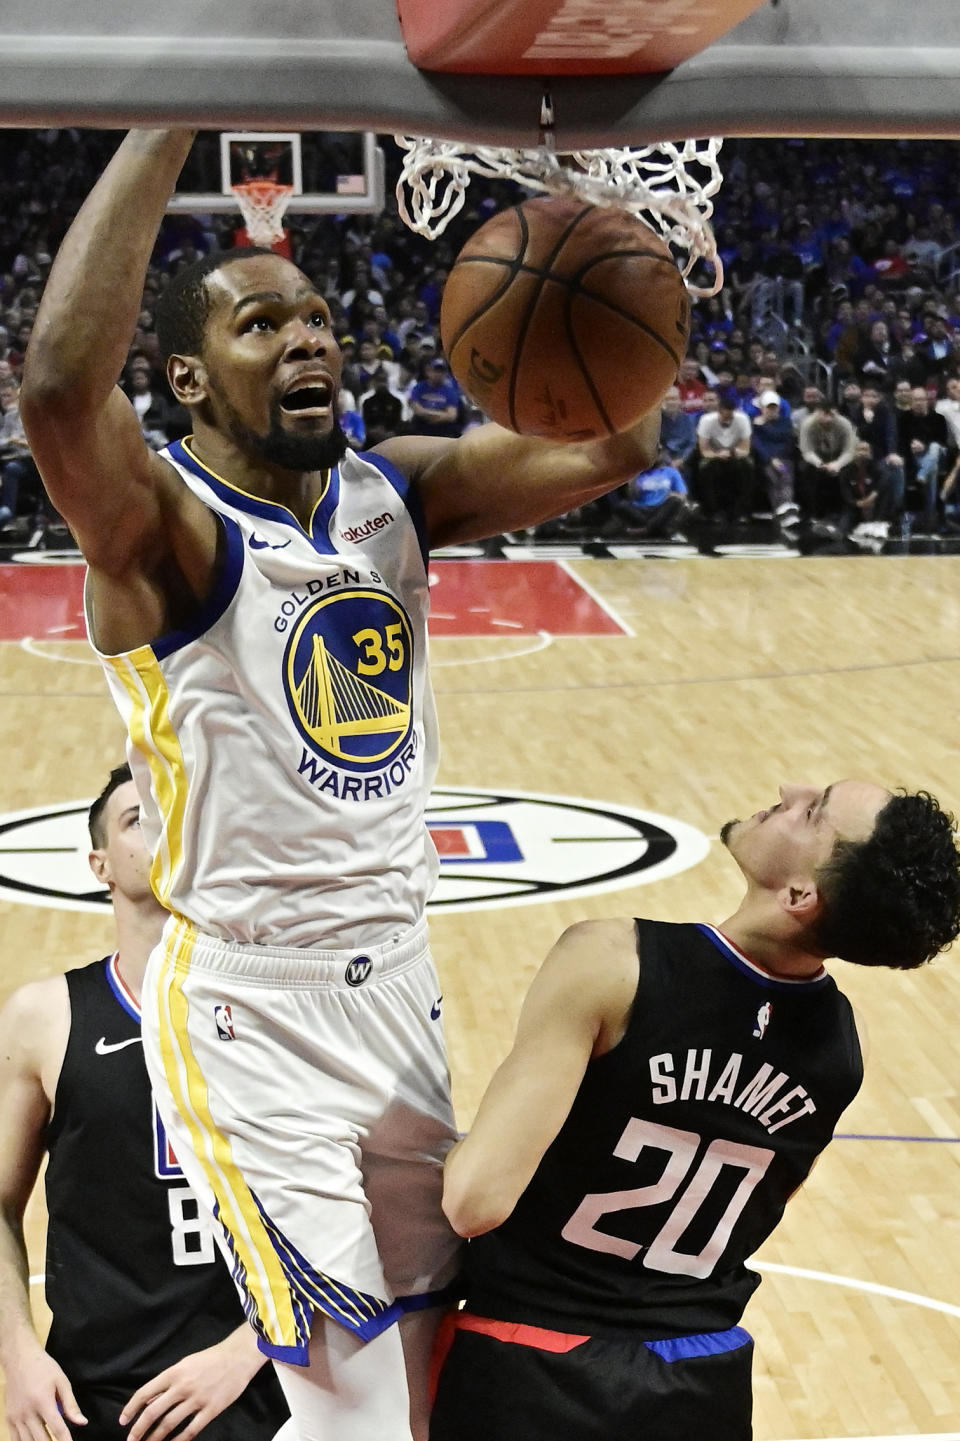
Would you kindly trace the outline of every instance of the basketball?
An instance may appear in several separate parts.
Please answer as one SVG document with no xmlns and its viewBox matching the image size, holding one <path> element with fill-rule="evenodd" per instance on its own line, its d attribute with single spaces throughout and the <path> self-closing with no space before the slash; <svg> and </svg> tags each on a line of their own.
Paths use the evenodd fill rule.
<svg viewBox="0 0 960 1441">
<path fill-rule="evenodd" d="M 492 420 L 516 432 L 572 443 L 627 430 L 658 402 L 675 379 L 689 339 L 690 310 L 686 287 L 668 248 L 649 226 L 627 212 L 564 197 L 533 199 L 493 217 L 475 233 L 459 253 L 445 285 L 440 320 L 442 344 L 452 371 L 462 388 Z"/>
</svg>

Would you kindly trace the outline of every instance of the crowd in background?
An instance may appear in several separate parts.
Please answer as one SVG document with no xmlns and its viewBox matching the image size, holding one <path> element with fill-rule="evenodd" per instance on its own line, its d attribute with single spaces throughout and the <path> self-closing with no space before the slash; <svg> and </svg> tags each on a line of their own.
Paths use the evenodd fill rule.
<svg viewBox="0 0 960 1441">
<path fill-rule="evenodd" d="M 956 142 L 781 140 L 729 140 L 720 154 L 726 179 L 715 201 L 714 225 L 726 275 L 720 295 L 695 305 L 689 355 L 663 405 L 660 462 L 615 495 L 538 530 L 539 538 L 695 538 L 702 547 L 760 525 L 787 546 L 841 535 L 873 549 L 911 529 L 932 536 L 960 533 L 960 203 L 955 201 Z M 439 308 L 448 270 L 466 237 L 491 214 L 523 197 L 513 183 L 473 181 L 462 213 L 439 240 L 431 243 L 405 228 L 391 203 L 381 215 L 293 215 L 288 222 L 290 253 L 327 297 L 344 358 L 341 422 L 352 446 L 370 446 L 400 432 L 455 436 L 483 419 L 449 373 L 439 338 Z M 48 510 L 19 422 L 17 385 L 40 295 L 60 239 L 120 138 L 117 132 L 60 130 L 0 131 L 0 538 L 40 542 L 58 523 Z M 134 341 L 120 382 L 133 401 L 148 443 L 158 448 L 188 431 L 188 416 L 173 401 L 160 366 L 153 320 L 155 301 L 172 274 L 199 255 L 236 241 L 237 217 L 172 215 L 165 220 L 146 282 Z M 391 141 L 384 140 L 390 173 L 398 161 Z"/>
</svg>

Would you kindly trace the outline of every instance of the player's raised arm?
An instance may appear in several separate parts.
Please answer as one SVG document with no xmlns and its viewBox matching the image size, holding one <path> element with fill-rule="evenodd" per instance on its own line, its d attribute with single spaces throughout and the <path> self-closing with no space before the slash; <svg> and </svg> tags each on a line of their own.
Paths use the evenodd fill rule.
<svg viewBox="0 0 960 1441">
<path fill-rule="evenodd" d="M 660 411 L 659 404 L 630 429 L 602 439 L 564 445 L 534 437 L 525 437 L 493 424 L 473 428 L 457 441 L 410 436 L 385 442 L 379 449 L 416 482 L 425 514 L 430 546 L 477 540 L 509 530 L 526 528 L 567 512 L 619 486 L 654 464 L 659 451 Z"/>
<path fill-rule="evenodd" d="M 172 468 L 148 449 L 132 406 L 116 385 L 131 343 L 141 302 L 143 281 L 168 198 L 192 143 L 192 131 L 134 131 L 127 135 L 63 239 L 42 298 L 24 366 L 20 411 L 31 449 L 53 503 L 68 522 L 87 560 L 111 576 L 126 574 L 142 555 L 156 559 L 166 551 L 182 488 Z M 208 533 L 212 544 L 216 533 L 211 519 Z"/>
<path fill-rule="evenodd" d="M 637 991 L 638 965 L 634 924 L 629 919 L 579 922 L 562 935 L 545 960 L 524 1001 L 513 1048 L 491 1080 L 469 1134 L 450 1151 L 445 1164 L 443 1208 L 454 1229 L 464 1237 L 482 1234 L 507 1219 L 568 1115 L 590 1058 L 607 1053 L 622 1037 Z"/>
</svg>

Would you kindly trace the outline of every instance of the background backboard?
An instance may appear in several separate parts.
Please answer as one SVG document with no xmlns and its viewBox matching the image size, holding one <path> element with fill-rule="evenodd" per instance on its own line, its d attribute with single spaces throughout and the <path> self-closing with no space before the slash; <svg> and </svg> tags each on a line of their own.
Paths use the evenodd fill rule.
<svg viewBox="0 0 960 1441">
<path fill-rule="evenodd" d="M 287 214 L 360 212 L 379 213 L 384 205 L 384 159 L 373 132 L 202 131 L 198 136 L 168 206 L 169 212 L 216 213 L 235 211 L 238 204 L 229 187 L 242 179 L 271 178 L 294 188 Z"/>
</svg>

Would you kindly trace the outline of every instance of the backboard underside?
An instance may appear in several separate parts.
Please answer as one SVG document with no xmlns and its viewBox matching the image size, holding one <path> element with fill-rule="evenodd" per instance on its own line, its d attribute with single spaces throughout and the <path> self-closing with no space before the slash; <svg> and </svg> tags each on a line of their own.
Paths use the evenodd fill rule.
<svg viewBox="0 0 960 1441">
<path fill-rule="evenodd" d="M 0 42 L 0 124 L 23 126 L 75 124 L 103 127 L 176 123 L 222 129 L 365 130 L 422 134 L 514 145 L 537 144 L 543 83 L 538 77 L 446 74 L 418 70 L 406 55 L 393 0 L 288 0 L 281 6 L 264 6 L 259 0 L 173 0 L 146 13 L 124 0 L 102 0 L 82 8 L 69 0 L 36 0 L 9 15 Z M 550 83 L 558 149 L 647 142 L 690 135 L 809 135 L 957 137 L 960 131 L 956 99 L 960 80 L 960 4 L 955 0 L 873 0 L 867 5 L 831 0 L 771 0 L 705 49 L 662 75 L 561 76 Z"/>
</svg>

